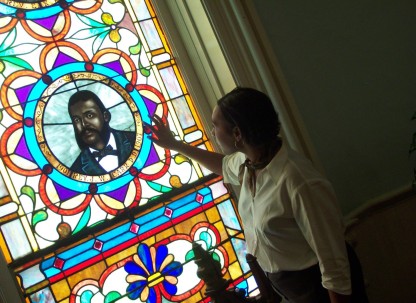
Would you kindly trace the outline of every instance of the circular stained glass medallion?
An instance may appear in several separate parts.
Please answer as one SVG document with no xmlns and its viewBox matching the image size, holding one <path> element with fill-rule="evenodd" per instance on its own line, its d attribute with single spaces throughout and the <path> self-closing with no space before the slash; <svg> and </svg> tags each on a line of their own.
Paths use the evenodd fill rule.
<svg viewBox="0 0 416 303">
<path fill-rule="evenodd" d="M 31 90 L 24 111 L 24 135 L 33 157 L 38 166 L 56 183 L 80 192 L 91 192 L 92 187 L 95 193 L 104 193 L 117 189 L 131 181 L 136 176 L 129 171 L 141 171 L 145 164 L 151 148 L 151 140 L 143 135 L 143 122 L 150 124 L 149 112 L 141 96 L 124 77 L 107 67 L 96 64 L 78 62 L 64 65 L 50 71 L 41 77 Z M 83 148 L 78 145 L 73 124 L 68 111 L 68 101 L 71 95 L 80 90 L 88 90 L 96 94 L 111 115 L 109 124 L 116 141 L 120 140 L 119 132 L 129 148 L 126 155 L 116 168 L 107 171 L 102 169 L 97 171 L 81 170 L 75 170 L 73 165 L 82 153 L 87 154 Z M 98 163 L 87 162 L 88 158 L 84 158 L 82 165 L 91 166 Z M 131 137 L 133 133 L 133 141 L 128 142 L 127 136 Z M 117 147 L 117 152 L 121 151 L 122 147 Z"/>
</svg>

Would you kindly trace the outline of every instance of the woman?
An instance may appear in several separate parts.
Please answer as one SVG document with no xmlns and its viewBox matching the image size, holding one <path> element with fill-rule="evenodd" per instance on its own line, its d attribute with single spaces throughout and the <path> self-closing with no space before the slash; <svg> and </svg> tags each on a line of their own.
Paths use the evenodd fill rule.
<svg viewBox="0 0 416 303">
<path fill-rule="evenodd" d="M 243 224 L 248 252 L 254 255 L 276 290 L 288 300 L 295 303 L 359 302 L 351 299 L 351 288 L 350 269 L 343 232 L 343 224 L 334 192 L 329 182 L 314 169 L 311 162 L 285 145 L 279 137 L 280 123 L 271 101 L 265 94 L 250 88 L 236 88 L 219 100 L 212 113 L 213 135 L 225 155 L 196 148 L 174 139 L 170 130 L 159 117 L 153 117 L 152 140 L 163 148 L 175 150 L 193 159 L 213 172 L 223 176 L 225 183 L 241 185 L 238 208 Z"/>
</svg>

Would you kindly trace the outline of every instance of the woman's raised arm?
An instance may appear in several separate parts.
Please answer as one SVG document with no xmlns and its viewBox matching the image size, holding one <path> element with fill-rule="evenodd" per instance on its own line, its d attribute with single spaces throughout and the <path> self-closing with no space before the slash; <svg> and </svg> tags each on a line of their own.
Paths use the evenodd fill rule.
<svg viewBox="0 0 416 303">
<path fill-rule="evenodd" d="M 160 117 L 156 116 L 152 117 L 154 124 L 147 126 L 151 129 L 152 133 L 151 139 L 157 144 L 162 147 L 166 149 L 174 150 L 192 159 L 200 164 L 209 170 L 219 175 L 222 175 L 222 161 L 224 156 L 223 154 L 205 150 L 192 146 L 181 141 L 176 140 L 170 130 L 168 125 L 165 125 Z"/>
</svg>

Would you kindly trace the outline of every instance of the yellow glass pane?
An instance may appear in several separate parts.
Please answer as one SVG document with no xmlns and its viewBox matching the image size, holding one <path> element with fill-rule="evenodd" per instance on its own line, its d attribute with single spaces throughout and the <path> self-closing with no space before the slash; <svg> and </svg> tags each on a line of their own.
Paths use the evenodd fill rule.
<svg viewBox="0 0 416 303">
<path fill-rule="evenodd" d="M 228 272 L 230 276 L 231 279 L 234 280 L 242 276 L 241 266 L 237 262 L 233 262 L 235 263 L 230 264 L 228 268 Z"/>
<path fill-rule="evenodd" d="M 200 222 L 206 222 L 207 220 L 207 218 L 205 214 L 204 213 L 200 213 L 186 221 L 180 224 L 175 226 L 175 230 L 180 234 L 188 234 L 195 225 Z"/>
<path fill-rule="evenodd" d="M 6 263 L 10 263 L 12 260 L 11 256 L 8 249 L 2 233 L 0 233 L 0 247 L 3 253 L 3 255 L 6 261 Z"/>
<path fill-rule="evenodd" d="M 133 255 L 137 253 L 137 246 L 132 246 L 127 249 L 120 252 L 112 256 L 107 258 L 106 261 L 107 265 L 110 266 Z"/>
<path fill-rule="evenodd" d="M 206 215 L 210 223 L 214 223 L 220 220 L 221 218 L 216 207 L 212 207 L 206 211 Z"/>
<path fill-rule="evenodd" d="M 65 279 L 51 285 L 52 292 L 53 292 L 56 299 L 58 301 L 62 300 L 69 297 L 71 289 L 70 291 L 70 289 L 67 281 Z"/>
<path fill-rule="evenodd" d="M 68 282 L 71 289 L 78 283 L 83 280 L 88 279 L 99 280 L 100 277 L 107 267 L 105 263 L 106 262 L 101 261 L 92 266 L 91 266 L 68 277 Z"/>
<path fill-rule="evenodd" d="M 229 240 L 223 244 L 223 248 L 227 251 L 229 259 L 229 263 L 232 263 L 236 261 L 236 256 L 233 248 Z"/>
<path fill-rule="evenodd" d="M 166 239 L 175 234 L 175 230 L 172 226 L 172 228 L 168 228 L 156 235 L 156 242 L 158 242 L 162 240 Z"/>
<path fill-rule="evenodd" d="M 156 241 L 155 242 L 156 238 L 157 237 L 153 236 L 151 237 L 150 237 L 142 241 L 141 243 L 147 244 L 150 248 L 151 245 L 152 247 L 153 245 Z"/>
<path fill-rule="evenodd" d="M 230 280 L 230 275 L 228 270 L 223 274 L 222 278 L 225 280 Z"/>
<path fill-rule="evenodd" d="M 203 297 L 202 298 L 201 292 L 199 292 L 197 293 L 188 299 L 187 298 L 187 302 L 192 303 L 196 303 L 201 301 Z M 206 291 L 204 290 L 202 293 L 203 293 Z"/>
<path fill-rule="evenodd" d="M 228 237 L 228 233 L 227 235 L 226 229 L 222 221 L 215 223 L 214 225 L 217 229 L 219 232 L 221 236 L 222 241 L 223 239 L 227 239 Z"/>
</svg>

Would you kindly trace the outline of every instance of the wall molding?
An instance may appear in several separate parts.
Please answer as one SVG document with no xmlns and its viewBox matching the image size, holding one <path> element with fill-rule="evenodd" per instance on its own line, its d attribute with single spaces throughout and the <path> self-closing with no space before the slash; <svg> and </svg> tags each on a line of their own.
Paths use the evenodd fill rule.
<svg viewBox="0 0 416 303">
<path fill-rule="evenodd" d="M 345 219 L 347 232 L 356 225 L 365 220 L 373 215 L 378 213 L 395 207 L 402 203 L 407 201 L 410 199 L 416 199 L 416 191 L 409 185 L 373 199 L 366 202 L 362 205 L 356 209 L 345 216 Z"/>
<path fill-rule="evenodd" d="M 251 0 L 238 0 L 218 1 L 202 0 L 207 14 L 215 31 L 222 50 L 226 58 L 231 71 L 238 85 L 255 87 L 269 95 L 273 101 L 282 124 L 282 135 L 291 147 L 301 152 L 311 159 L 318 168 L 323 171 L 322 166 L 313 147 L 307 131 L 302 120 L 294 99 L 288 86 L 277 59 L 256 12 Z"/>
<path fill-rule="evenodd" d="M 251 0 L 231 0 L 223 1 L 201 0 L 171 0 L 154 3 L 162 18 L 167 21 L 164 27 L 169 36 L 179 35 L 182 41 L 175 40 L 174 47 L 178 56 L 177 61 L 191 76 L 184 76 L 191 90 L 195 94 L 198 103 L 209 103 L 211 110 L 215 105 L 217 99 L 236 86 L 248 86 L 256 88 L 268 94 L 273 101 L 282 124 L 282 135 L 291 147 L 306 155 L 323 172 L 323 168 L 317 156 L 288 86 L 260 21 L 256 14 Z M 210 118 L 210 113 L 205 109 L 204 114 Z M 183 58 L 185 52 L 188 58 Z"/>
</svg>

